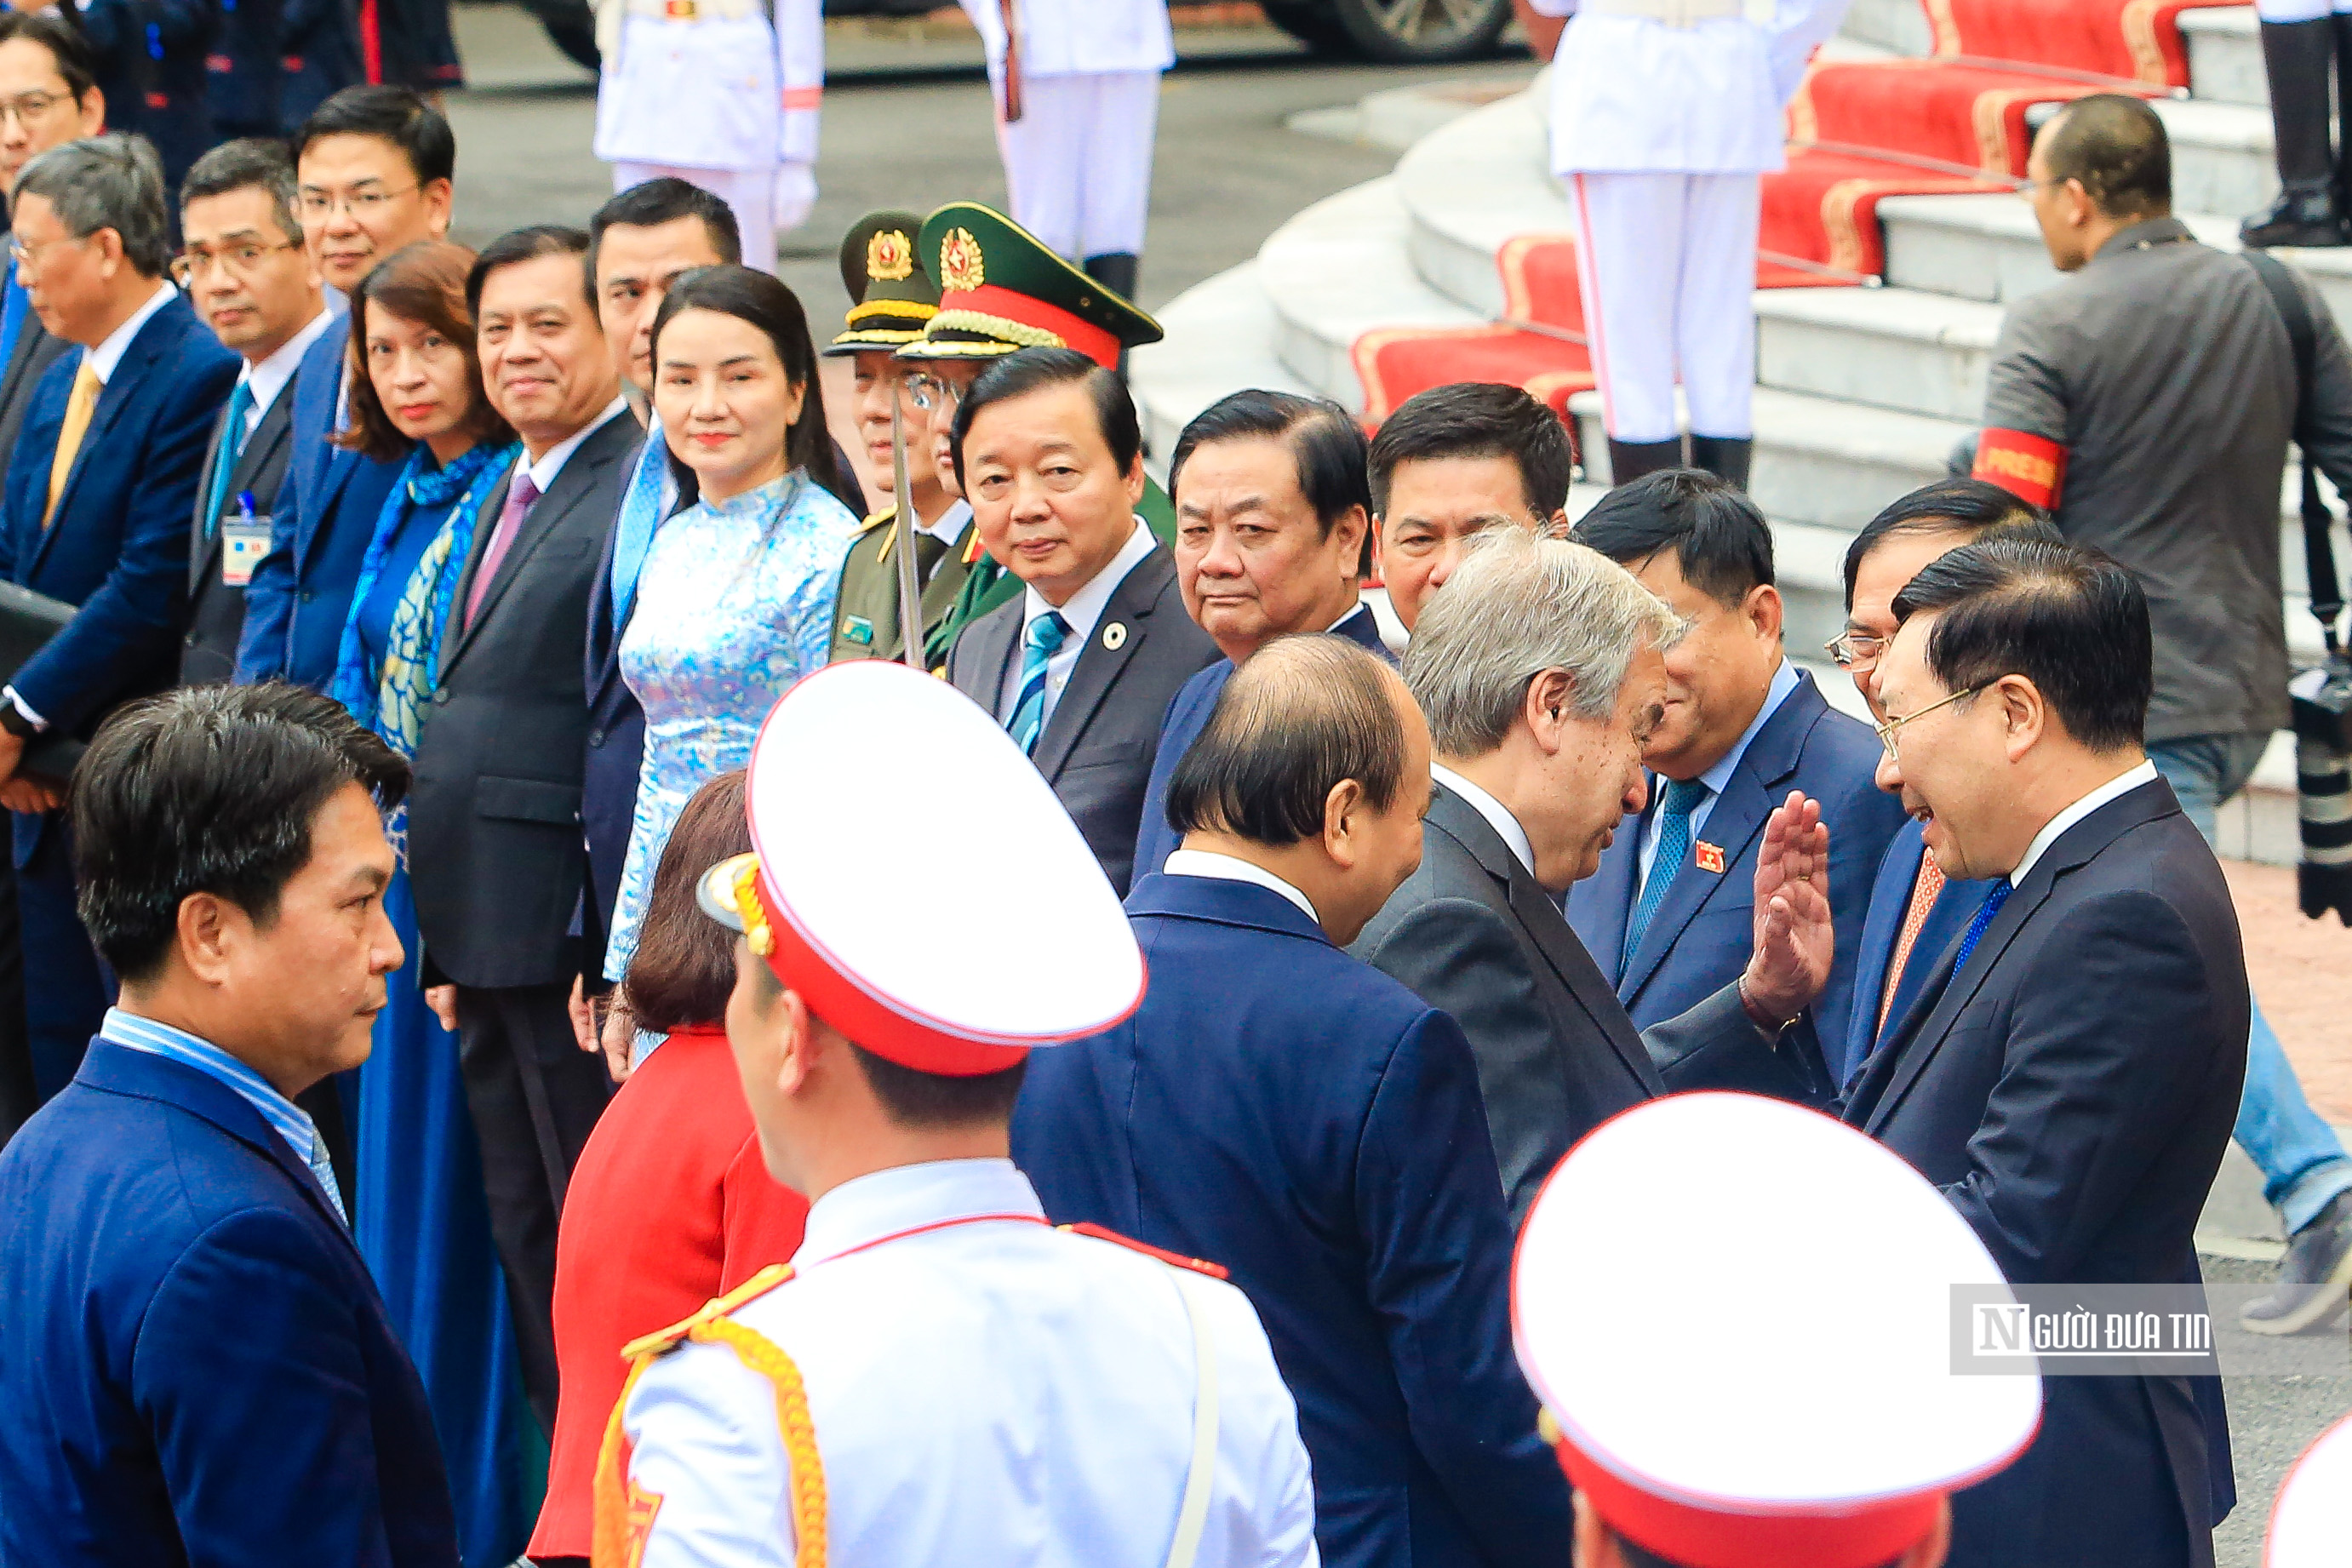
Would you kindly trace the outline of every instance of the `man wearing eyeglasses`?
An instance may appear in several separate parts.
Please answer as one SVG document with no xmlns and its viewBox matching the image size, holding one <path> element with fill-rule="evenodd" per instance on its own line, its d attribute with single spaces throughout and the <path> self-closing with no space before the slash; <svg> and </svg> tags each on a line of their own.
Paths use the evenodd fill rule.
<svg viewBox="0 0 2352 1568">
<path fill-rule="evenodd" d="M 26 163 L 40 153 L 70 141 L 98 134 L 106 121 L 106 100 L 95 82 L 95 63 L 87 42 L 77 29 L 52 13 L 0 12 L 0 183 L 11 191 Z M 12 258 L 7 262 L 0 322 L 0 472 L 14 451 L 32 391 L 47 367 L 69 345 L 47 332 L 31 309 L 26 289 Z"/>
<path fill-rule="evenodd" d="M 323 332 L 302 355 L 290 395 L 291 455 L 287 480 L 271 522 L 270 547 L 247 584 L 245 625 L 236 663 L 239 680 L 284 679 L 323 690 L 331 681 L 345 619 L 374 522 L 400 467 L 334 447 L 329 438 L 346 423 L 348 371 L 344 333 Z M 348 298 L 377 263 L 411 243 L 441 237 L 448 227 L 456 144 L 446 120 L 407 87 L 367 86 L 343 89 L 321 104 L 293 137 L 298 211 L 309 256 L 327 286 Z"/>
<path fill-rule="evenodd" d="M 325 304 L 318 268 L 306 252 L 296 216 L 295 170 L 281 142 L 256 139 L 228 142 L 207 153 L 190 171 L 182 190 L 184 250 L 176 269 L 195 308 L 220 342 L 242 357 L 237 384 L 211 436 L 191 526 L 188 626 L 180 657 L 183 685 L 230 680 L 244 618 L 245 587 L 269 545 L 271 523 L 292 450 L 289 388 L 300 361 L 341 318 Z"/>
</svg>

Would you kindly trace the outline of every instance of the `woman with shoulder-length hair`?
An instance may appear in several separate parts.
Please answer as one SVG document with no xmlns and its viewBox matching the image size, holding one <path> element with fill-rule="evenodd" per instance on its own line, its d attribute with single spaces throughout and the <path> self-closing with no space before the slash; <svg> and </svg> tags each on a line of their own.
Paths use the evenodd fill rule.
<svg viewBox="0 0 2352 1568">
<path fill-rule="evenodd" d="M 671 826 L 693 792 L 714 775 L 746 765 L 760 722 L 787 687 L 826 663 L 840 571 L 858 521 L 832 492 L 837 483 L 810 330 L 798 299 L 774 277 L 740 266 L 717 266 L 688 273 L 669 289 L 652 329 L 653 396 L 685 510 L 661 525 L 641 571 L 635 609 L 619 648 L 619 668 L 646 718 L 638 796 L 605 957 L 605 978 L 624 982 L 638 937 L 648 886 Z M 625 984 L 604 1035 L 608 1055 L 618 1057 L 629 1037 Z"/>
<path fill-rule="evenodd" d="M 593 1477 L 608 1420 L 627 1373 L 621 1347 L 673 1323 L 799 1248 L 807 1200 L 769 1175 L 723 1026 L 735 976 L 735 934 L 700 912 L 695 885 L 708 868 L 751 850 L 743 772 L 734 770 L 706 783 L 681 812 L 657 862 L 627 980 L 638 1025 L 665 1041 L 627 1080 L 599 1120 L 572 1174 L 559 1231 L 553 1310 L 561 1390 L 549 1465 L 548 1494 L 528 1554 L 544 1568 L 583 1568 L 592 1552 Z"/>
<path fill-rule="evenodd" d="M 404 816 L 387 825 L 401 858 L 383 901 L 409 958 L 375 1021 L 371 1056 L 359 1070 L 354 1234 L 427 1392 L 448 1466 L 464 1559 L 468 1564 L 512 1562 L 531 1517 L 518 1355 L 502 1274 L 492 1241 L 479 1153 L 458 1067 L 458 1043 L 429 1009 L 418 978 L 419 933 L 407 872 Z M 464 283 L 475 252 L 446 241 L 424 241 L 401 248 L 369 272 L 353 297 L 350 330 L 350 424 L 336 442 L 381 460 L 405 459 L 373 527 L 342 637 L 331 695 L 404 757 L 413 757 L 436 682 L 443 637 L 484 504 L 520 447 L 483 392 Z"/>
</svg>

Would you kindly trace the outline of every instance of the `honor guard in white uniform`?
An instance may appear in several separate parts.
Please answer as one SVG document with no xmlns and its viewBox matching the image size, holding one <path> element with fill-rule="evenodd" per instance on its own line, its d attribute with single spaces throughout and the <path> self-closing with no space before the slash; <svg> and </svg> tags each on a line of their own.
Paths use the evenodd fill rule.
<svg viewBox="0 0 2352 1568">
<path fill-rule="evenodd" d="M 1576 1489 L 1579 1568 L 1626 1568 L 1624 1542 L 1664 1563 L 1699 1568 L 1937 1568 L 1949 1538 L 1948 1494 L 2004 1468 L 2032 1441 L 2041 1419 L 2041 1384 L 2033 1372 L 1961 1372 L 1953 1366 L 1955 1286 L 2002 1305 L 2013 1300 L 1989 1253 L 1948 1200 L 1900 1157 L 1854 1129 L 1791 1103 L 1740 1094 L 1693 1093 L 1651 1101 L 1601 1125 L 1559 1164 L 1528 1212 L 1514 1265 L 1512 1321 L 1519 1362 L 1542 1403 L 1544 1431 Z M 1660 1216 L 1698 1216 L 1699 1236 Z"/>
<path fill-rule="evenodd" d="M 2255 247 L 2338 247 L 2347 243 L 2346 219 L 2352 215 L 2352 93 L 2344 89 L 2352 80 L 2352 0 L 2255 0 L 2273 130 L 2274 157 L 2282 191 L 2270 208 L 2249 216 L 2241 227 L 2241 243 Z M 2342 127 L 2331 150 L 2331 100 Z"/>
<path fill-rule="evenodd" d="M 1160 77 L 1175 61 L 1166 0 L 961 0 L 985 43 L 995 99 L 998 136 L 1014 220 L 1122 298 L 1133 299 L 1146 228 Z"/>
<path fill-rule="evenodd" d="M 1031 1184 L 1003 1153 L 1025 1054 L 1108 1028 L 1141 1002 L 1145 965 L 1116 896 L 1043 779 L 992 718 L 945 683 L 894 662 L 833 665 L 793 687 L 768 717 L 749 767 L 748 808 L 755 852 L 713 867 L 698 888 L 702 909 L 743 934 L 728 1029 L 770 1172 L 814 1199 L 800 1251 L 670 1330 L 638 1342 L 598 1468 L 597 1568 L 901 1568 L 913 1564 L 1022 1564 L 1025 1568 L 1201 1568 L 1317 1563 L 1308 1467 L 1293 1406 L 1253 1307 L 1214 1266 L 1047 1225 Z M 1020 848 L 1012 858 L 942 853 L 935 830 L 940 779 L 952 779 L 960 805 Z"/>
<path fill-rule="evenodd" d="M 1801 81 L 1811 52 L 1836 27 L 1846 0 L 1531 0 L 1538 13 L 1572 16 L 1553 60 L 1551 167 L 1567 181 L 1578 240 L 1580 283 L 1591 358 L 1602 400 L 1614 483 L 1684 461 L 1674 394 L 1678 374 L 1688 404 L 1692 462 L 1745 487 L 1751 455 L 1755 336 L 1752 305 L 1759 225 L 1759 174 L 1784 167 L 1783 109 Z"/>
<path fill-rule="evenodd" d="M 2263 1568 L 2340 1568 L 2352 1555 L 2352 1419 L 2346 1419 L 2323 1434 L 2302 1455 L 2281 1487 L 2267 1530 Z"/>
<path fill-rule="evenodd" d="M 595 0 L 596 29 L 602 58 L 593 152 L 613 165 L 616 192 L 658 176 L 675 176 L 710 191 L 728 203 L 738 219 L 745 264 L 774 271 L 777 237 L 807 221 L 817 197 L 815 168 L 824 68 L 822 0 Z"/>
</svg>

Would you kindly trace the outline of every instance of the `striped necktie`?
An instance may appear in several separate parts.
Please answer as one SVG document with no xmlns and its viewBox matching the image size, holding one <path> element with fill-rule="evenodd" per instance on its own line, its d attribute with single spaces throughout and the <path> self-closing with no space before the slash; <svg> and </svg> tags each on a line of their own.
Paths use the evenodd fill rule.
<svg viewBox="0 0 2352 1568">
<path fill-rule="evenodd" d="M 1884 981 L 1875 1035 L 1884 1035 L 1906 963 L 1947 881 L 1934 856 L 1923 852 L 1913 891 Z"/>
<path fill-rule="evenodd" d="M 1979 942 L 2004 904 L 2013 889 L 2010 880 L 2004 878 L 1994 885 L 1964 932 L 1952 970 L 1955 979 L 1964 970 Z"/>
<path fill-rule="evenodd" d="M 73 381 L 52 461 L 43 527 L 47 528 L 69 478 L 104 384 L 86 353 Z"/>
<path fill-rule="evenodd" d="M 309 1167 L 320 1184 L 331 1205 L 348 1230 L 351 1223 L 322 1136 L 313 1127 L 310 1146 L 306 1158 Z"/>
<path fill-rule="evenodd" d="M 1698 779 L 1669 781 L 1661 810 L 1659 837 L 1652 864 L 1626 931 L 1623 956 L 1627 962 L 1638 952 L 1643 937 L 1691 849 L 1691 814 L 1712 794 L 1708 786 Z"/>
<path fill-rule="evenodd" d="M 223 508 L 228 498 L 228 486 L 248 439 L 247 418 L 255 404 L 249 380 L 240 379 L 230 396 L 207 496 L 205 528 L 207 540 L 216 531 Z"/>
<path fill-rule="evenodd" d="M 1020 685 L 1008 731 L 1024 752 L 1033 754 L 1045 721 L 1049 660 L 1062 648 L 1071 628 L 1056 611 L 1048 610 L 1030 621 L 1025 631 Z"/>
</svg>

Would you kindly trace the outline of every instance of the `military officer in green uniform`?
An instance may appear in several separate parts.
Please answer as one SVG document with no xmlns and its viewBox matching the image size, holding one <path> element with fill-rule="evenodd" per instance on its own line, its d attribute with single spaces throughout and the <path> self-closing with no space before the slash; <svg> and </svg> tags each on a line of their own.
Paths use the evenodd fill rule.
<svg viewBox="0 0 2352 1568">
<path fill-rule="evenodd" d="M 907 384 L 914 366 L 893 356 L 918 338 L 939 308 L 939 289 L 915 248 L 921 221 L 913 212 L 884 211 L 866 215 L 846 233 L 839 257 L 845 287 L 853 301 L 845 328 L 823 353 L 854 358 L 857 421 L 871 469 L 891 483 L 894 402 L 904 433 L 926 644 L 944 624 L 971 571 L 964 552 L 971 528 L 971 509 L 941 477 L 933 458 L 928 410 L 914 402 Z M 903 658 L 897 559 L 896 498 L 868 517 L 843 567 L 828 660 Z M 944 666 L 945 646 L 926 664 Z"/>
<path fill-rule="evenodd" d="M 927 416 L 926 447 L 948 493 L 961 498 L 949 452 L 953 419 L 962 393 L 989 362 L 1025 347 L 1066 347 L 1085 353 L 1107 368 L 1117 369 L 1124 349 L 1160 341 L 1163 331 L 1151 317 L 1065 259 L 1018 224 L 980 203 L 954 202 L 937 209 L 921 225 L 918 253 L 940 289 L 938 310 L 896 357 L 910 365 L 909 387 Z M 927 664 L 937 671 L 964 626 L 1021 593 L 1022 584 L 982 552 L 976 534 L 968 530 L 958 557 L 970 571 L 949 614 L 927 642 Z M 1172 503 L 1156 481 L 1148 481 L 1137 511 L 1163 546 L 1173 548 L 1175 523 Z"/>
</svg>

